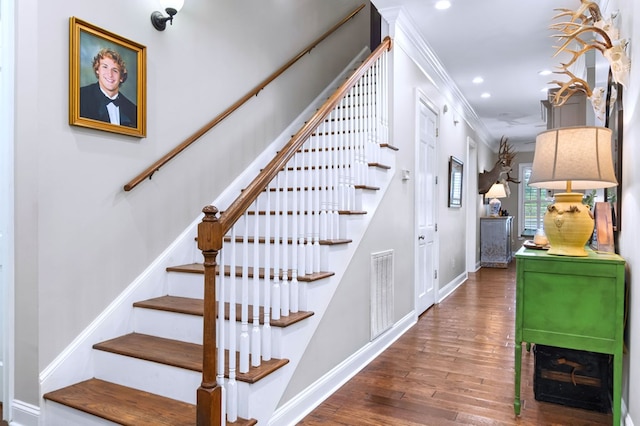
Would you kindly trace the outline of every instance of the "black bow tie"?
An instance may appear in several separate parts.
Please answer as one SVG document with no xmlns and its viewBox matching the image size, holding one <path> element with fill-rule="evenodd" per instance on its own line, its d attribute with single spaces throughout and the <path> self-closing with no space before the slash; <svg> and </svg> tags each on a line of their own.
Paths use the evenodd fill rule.
<svg viewBox="0 0 640 426">
<path fill-rule="evenodd" d="M 106 105 L 110 104 L 108 103 L 112 103 L 116 106 L 119 106 L 120 104 L 120 100 L 119 95 L 114 99 L 112 99 L 105 96 L 106 102 L 105 106 Z"/>
</svg>

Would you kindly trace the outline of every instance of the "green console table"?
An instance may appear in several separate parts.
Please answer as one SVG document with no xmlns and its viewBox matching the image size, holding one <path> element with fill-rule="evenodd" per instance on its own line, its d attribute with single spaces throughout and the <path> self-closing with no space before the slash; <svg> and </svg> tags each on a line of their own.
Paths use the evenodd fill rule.
<svg viewBox="0 0 640 426">
<path fill-rule="evenodd" d="M 625 260 L 614 253 L 598 253 L 588 250 L 588 257 L 573 257 L 549 255 L 546 251 L 523 248 L 516 253 L 516 269 L 517 273 L 516 292 L 515 357 L 515 389 L 514 410 L 516 415 L 520 415 L 521 405 L 520 397 L 522 352 L 522 342 L 609 354 L 613 355 L 613 394 L 612 399 L 613 425 L 619 426 L 621 411 L 622 362 L 625 302 Z"/>
</svg>

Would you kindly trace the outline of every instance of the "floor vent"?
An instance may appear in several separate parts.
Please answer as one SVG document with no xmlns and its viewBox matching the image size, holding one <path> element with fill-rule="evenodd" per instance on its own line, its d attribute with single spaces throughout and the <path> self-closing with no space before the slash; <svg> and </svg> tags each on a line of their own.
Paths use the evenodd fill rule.
<svg viewBox="0 0 640 426">
<path fill-rule="evenodd" d="M 371 254 L 371 269 L 370 273 L 371 287 L 371 340 L 373 340 L 393 325 L 394 309 L 394 254 L 393 249 L 381 252 Z"/>
</svg>

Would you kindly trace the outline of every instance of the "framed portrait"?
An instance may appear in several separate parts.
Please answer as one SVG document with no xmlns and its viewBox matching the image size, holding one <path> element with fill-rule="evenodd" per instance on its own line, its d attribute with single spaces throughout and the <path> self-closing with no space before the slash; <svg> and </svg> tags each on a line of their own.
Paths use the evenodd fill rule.
<svg viewBox="0 0 640 426">
<path fill-rule="evenodd" d="M 146 47 L 74 17 L 70 17 L 69 89 L 69 124 L 138 137 L 146 137 Z"/>
<path fill-rule="evenodd" d="M 449 160 L 449 186 L 448 207 L 459 208 L 462 204 L 462 194 L 463 172 L 463 162 L 453 156 L 451 156 Z"/>
</svg>

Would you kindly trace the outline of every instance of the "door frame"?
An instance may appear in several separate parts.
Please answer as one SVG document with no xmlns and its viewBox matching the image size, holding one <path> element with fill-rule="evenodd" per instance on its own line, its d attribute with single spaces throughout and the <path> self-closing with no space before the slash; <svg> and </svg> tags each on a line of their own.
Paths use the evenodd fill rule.
<svg viewBox="0 0 640 426">
<path fill-rule="evenodd" d="M 415 113 L 414 160 L 414 166 L 415 174 L 417 177 L 419 166 L 420 132 L 420 104 L 423 104 L 434 113 L 436 121 L 436 128 L 439 128 L 440 122 L 440 117 L 439 110 L 436 106 L 421 89 L 416 89 Z M 418 220 L 418 216 L 416 213 L 419 188 L 414 183 L 414 225 L 412 235 L 414 239 L 413 243 L 414 251 L 414 309 L 418 304 L 418 291 L 419 285 L 417 281 L 419 278 L 419 269 L 420 265 L 418 257 L 418 245 L 417 238 L 419 225 Z M 439 234 L 436 228 L 434 239 L 434 269 L 437 271 L 439 263 Z M 434 220 L 437 225 L 438 222 L 438 195 L 440 191 L 437 190 L 439 182 L 436 181 L 436 189 L 433 195 L 435 205 L 434 208 Z M 434 301 L 434 305 L 439 302 L 439 278 L 437 275 L 433 282 Z M 435 154 L 437 159 L 439 154 L 438 135 L 436 135 L 436 141 Z M 437 162 L 436 160 L 434 173 L 436 177 L 439 176 Z M 416 310 L 417 317 L 419 315 Z"/>
<path fill-rule="evenodd" d="M 0 49 L 0 112 L 0 181 L 3 187 L 0 193 L 0 303 L 2 319 L 0 323 L 0 343 L 2 378 L 0 400 L 3 404 L 3 417 L 9 420 L 13 418 L 12 410 L 14 385 L 13 352 L 8 349 L 14 347 L 14 295 L 15 287 L 14 254 L 14 143 L 15 131 L 14 127 L 15 71 L 13 66 L 1 66 L 15 63 L 15 2 L 10 0 L 0 0 L 0 7 L 2 47 Z"/>
<path fill-rule="evenodd" d="M 466 150 L 466 180 L 465 185 L 467 189 L 465 198 L 467 207 L 466 218 L 466 267 L 467 273 L 475 272 L 479 269 L 478 254 L 479 241 L 478 230 L 479 215 L 478 214 L 479 200 L 477 184 L 478 166 L 478 159 L 477 144 L 472 138 L 468 136 Z"/>
</svg>

